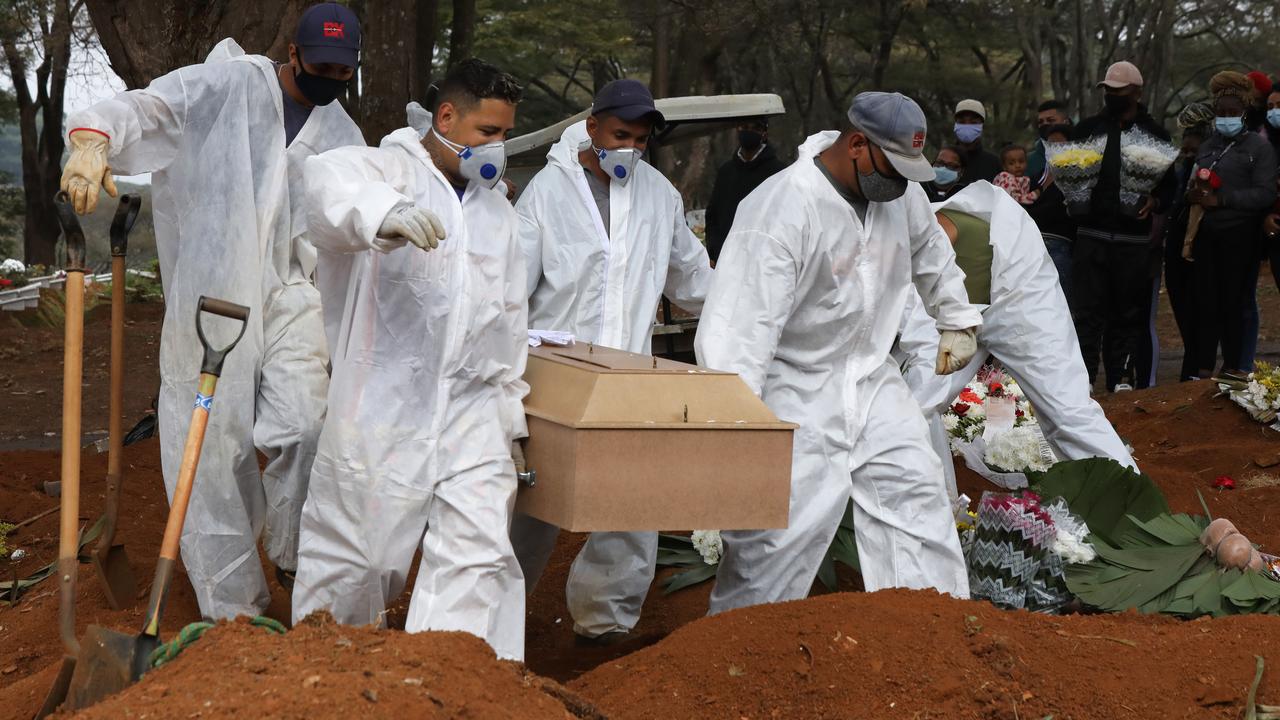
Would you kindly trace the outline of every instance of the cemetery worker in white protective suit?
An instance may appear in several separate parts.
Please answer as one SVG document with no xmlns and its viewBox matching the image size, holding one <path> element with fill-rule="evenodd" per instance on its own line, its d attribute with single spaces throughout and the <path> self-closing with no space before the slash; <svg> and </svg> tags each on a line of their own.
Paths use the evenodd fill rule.
<svg viewBox="0 0 1280 720">
<path fill-rule="evenodd" d="M 942 459 L 952 497 L 956 496 L 954 469 L 942 415 L 992 354 L 1026 393 L 1047 442 L 1059 459 L 1109 458 L 1136 469 L 1130 453 L 1090 394 L 1088 375 L 1079 352 L 1076 333 L 1058 275 L 1033 219 L 1005 191 L 979 180 L 948 200 L 934 205 L 938 220 L 954 246 L 959 267 L 964 271 L 970 301 L 981 308 L 983 323 L 977 335 L 978 351 L 965 369 L 947 376 L 937 376 L 932 365 L 940 335 L 916 295 L 908 305 L 898 347 L 906 355 L 905 378 L 929 422 L 934 449 Z"/>
<path fill-rule="evenodd" d="M 665 122 L 645 84 L 624 78 L 607 83 L 595 96 L 589 119 L 569 127 L 548 154 L 548 165 L 533 178 L 517 203 L 520 242 L 526 259 L 530 328 L 573 332 L 577 340 L 649 355 L 652 330 L 662 294 L 690 312 L 700 312 L 710 281 L 711 271 L 707 251 L 685 223 L 682 198 L 666 177 L 641 158 L 653 132 Z M 657 532 L 593 533 L 571 568 L 565 592 L 577 635 L 606 644 L 621 638 L 638 623 L 642 604 L 656 571 Z M 534 519 L 518 514 L 511 533 L 530 591 L 541 574 L 553 548 L 558 529 Z"/>
<path fill-rule="evenodd" d="M 312 197 L 310 223 L 322 266 L 339 254 L 360 256 L 342 287 L 344 309 L 333 354 L 329 406 L 304 511 L 293 612 L 295 623 L 316 610 L 327 610 L 342 624 L 380 623 L 387 605 L 402 592 L 417 547 L 423 555 L 408 610 L 406 631 L 461 630 L 485 639 L 501 658 L 521 660 L 524 641 L 524 585 L 508 534 L 516 494 L 517 440 L 527 435 L 522 401 L 528 389 L 522 378 L 527 352 L 527 318 L 523 259 L 516 241 L 516 214 L 504 195 L 505 136 L 513 127 L 521 89 L 512 76 L 480 60 L 462 61 L 441 84 L 433 124 L 424 137 L 410 126 L 387 135 L 378 148 L 343 148 L 310 159 L 306 168 L 307 188 Z"/>
<path fill-rule="evenodd" d="M 710 602 L 711 614 L 743 606 L 805 598 L 852 494 L 858 551 L 867 590 L 891 587 L 930 588 L 967 598 L 967 574 L 947 497 L 940 460 L 929 444 L 927 425 L 890 354 L 913 282 L 942 334 L 935 369 L 941 375 L 963 368 L 974 353 L 979 311 L 969 304 L 950 243 L 935 220 L 920 182 L 933 178 L 933 168 L 923 155 L 926 118 L 915 102 L 901 94 L 870 92 L 855 96 L 843 130 L 813 134 L 802 146 L 796 163 L 766 181 L 743 201 L 718 264 L 695 342 L 701 365 L 738 374 L 782 420 L 799 424 L 794 439 L 789 525 L 786 529 L 723 532 L 724 550 Z"/>
<path fill-rule="evenodd" d="M 125 92 L 72 115 L 68 122 L 71 153 L 61 180 L 78 213 L 94 211 L 100 185 L 114 196 L 111 170 L 125 174 L 152 173 L 153 219 L 166 301 L 160 353 L 161 387 L 158 412 L 164 480 L 171 498 L 176 483 L 202 357 L 194 323 L 198 298 L 204 294 L 251 307 L 248 331 L 224 365 L 181 540 L 182 558 L 202 613 L 208 619 L 260 614 L 271 599 L 257 548 L 259 537 L 282 582 L 288 584 L 296 563 L 298 524 L 325 409 L 327 355 L 319 295 L 310 280 L 317 258 L 307 236 L 301 165 L 307 157 L 332 148 L 364 144 L 361 133 L 335 98 L 343 92 L 358 63 L 361 30 L 353 13 L 339 4 L 311 6 L 300 18 L 286 64 L 243 52 L 230 38 L 219 43 L 202 64 L 185 67 L 158 78 L 144 89 Z M 212 342 L 217 345 L 231 329 L 210 320 Z M 266 456 L 265 470 L 259 471 L 257 451 Z"/>
</svg>

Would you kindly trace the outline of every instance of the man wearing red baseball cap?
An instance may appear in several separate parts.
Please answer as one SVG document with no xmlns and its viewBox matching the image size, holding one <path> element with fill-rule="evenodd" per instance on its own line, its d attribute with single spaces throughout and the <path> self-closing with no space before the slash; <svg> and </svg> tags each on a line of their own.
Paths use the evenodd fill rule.
<svg viewBox="0 0 1280 720">
<path fill-rule="evenodd" d="M 115 196 L 112 170 L 125 174 L 152 173 L 154 231 L 164 281 L 166 313 L 160 352 L 162 384 L 158 410 L 164 478 L 172 494 L 190 418 L 190 394 L 201 366 L 193 320 L 200 295 L 219 298 L 251 307 L 248 332 L 225 366 L 183 533 L 181 554 L 203 615 L 209 619 L 261 614 L 271 600 L 257 549 L 259 536 L 281 579 L 296 569 L 299 520 L 326 405 L 328 360 L 319 294 L 310 281 L 317 253 L 308 241 L 301 169 L 306 158 L 334 147 L 365 144 L 358 128 L 334 99 L 342 93 L 358 62 L 360 30 L 354 14 L 339 4 L 323 3 L 303 12 L 285 64 L 245 52 L 230 38 L 218 43 L 203 63 L 182 68 L 154 80 L 147 88 L 125 92 L 72 115 L 68 122 L 71 153 L 61 180 L 79 214 L 94 212 L 100 186 Z M 267 456 L 266 470 L 259 472 L 257 452 Z"/>
</svg>

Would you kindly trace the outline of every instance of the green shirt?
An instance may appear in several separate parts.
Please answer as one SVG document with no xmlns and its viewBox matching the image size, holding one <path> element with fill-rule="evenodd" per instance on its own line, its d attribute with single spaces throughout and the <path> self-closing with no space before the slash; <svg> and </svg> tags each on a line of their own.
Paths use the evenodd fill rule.
<svg viewBox="0 0 1280 720">
<path fill-rule="evenodd" d="M 957 264 L 965 274 L 965 286 L 970 303 L 990 305 L 991 301 L 991 269 L 993 258 L 993 251 L 990 241 L 990 224 L 975 216 L 949 209 L 945 209 L 939 212 L 951 221 L 957 228 L 957 238 L 953 244 Z"/>
</svg>

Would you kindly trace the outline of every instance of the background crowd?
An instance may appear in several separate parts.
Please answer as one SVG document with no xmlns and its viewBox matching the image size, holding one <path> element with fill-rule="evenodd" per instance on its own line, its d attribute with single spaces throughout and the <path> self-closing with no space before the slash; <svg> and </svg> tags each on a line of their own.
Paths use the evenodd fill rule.
<svg viewBox="0 0 1280 720">
<path fill-rule="evenodd" d="M 1280 84 L 1264 72 L 1219 71 L 1205 88 L 1207 100 L 1188 104 L 1177 117 L 1178 139 L 1152 117 L 1143 101 L 1144 79 L 1139 67 L 1124 61 L 1112 64 L 1098 83 L 1098 112 L 1073 121 L 1066 104 L 1053 98 L 1040 103 L 1025 145 L 1017 138 L 992 141 L 984 130 L 988 110 L 980 99 L 964 99 L 954 106 L 952 141 L 935 152 L 935 180 L 923 185 L 932 202 L 944 201 L 972 183 L 985 180 L 1005 190 L 1023 206 L 1039 228 L 1070 305 L 1083 359 L 1095 388 L 1100 374 L 1107 392 L 1154 385 L 1159 354 L 1154 321 L 1162 280 L 1185 348 L 1179 378 L 1189 380 L 1251 372 L 1258 341 L 1259 315 L 1256 293 L 1262 261 L 1268 258 L 1274 280 L 1280 288 L 1280 205 L 1277 201 L 1277 168 L 1280 140 Z M 707 214 L 708 250 L 715 261 L 739 200 L 783 166 L 767 143 L 767 123 L 761 120 L 740 124 L 737 155 L 719 169 Z M 1163 142 L 1181 142 L 1177 159 L 1134 213 L 1121 200 L 1121 135 L 1134 127 Z M 1097 182 L 1085 204 L 1069 208 L 1046 156 L 1056 145 L 1106 137 Z"/>
</svg>

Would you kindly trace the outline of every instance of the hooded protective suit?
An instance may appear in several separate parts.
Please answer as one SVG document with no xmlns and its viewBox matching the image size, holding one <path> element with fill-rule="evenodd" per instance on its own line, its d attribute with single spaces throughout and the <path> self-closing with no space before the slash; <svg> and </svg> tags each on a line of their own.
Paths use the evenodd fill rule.
<svg viewBox="0 0 1280 720">
<path fill-rule="evenodd" d="M 191 415 L 191 399 L 202 361 L 194 322 L 198 298 L 205 294 L 251 307 L 246 337 L 227 358 L 207 432 L 182 537 L 182 557 L 203 615 L 214 619 L 261 613 L 271 600 L 256 548 L 260 533 L 271 562 L 288 571 L 296 566 L 298 523 L 325 408 L 326 354 L 319 296 L 309 280 L 317 258 L 307 239 L 300 166 L 307 156 L 335 147 L 364 144 L 359 130 L 338 103 L 315 107 L 293 142 L 286 149 L 282 93 L 273 63 L 265 57 L 246 55 L 230 38 L 218 44 L 204 63 L 182 68 L 155 80 L 145 89 L 125 92 L 69 117 L 68 128 L 94 128 L 110 136 L 109 160 L 115 173 L 153 173 L 153 216 L 166 303 L 160 354 L 162 384 L 158 409 L 164 477 L 171 498 Z M 231 327 L 210 318 L 210 341 L 217 346 L 230 339 Z M 255 447 L 267 456 L 267 467 L 260 473 Z"/>
<path fill-rule="evenodd" d="M 589 141 L 585 120 L 568 127 L 548 154 L 548 165 L 532 179 L 517 203 L 520 243 L 526 260 L 530 328 L 572 332 L 578 340 L 649 355 L 652 329 L 662 294 L 691 312 L 699 312 L 710 283 L 711 270 L 706 250 L 685 223 L 683 200 L 670 182 L 648 163 L 640 161 L 626 186 L 611 182 L 609 196 L 609 228 L 607 233 L 577 154 Z M 593 533 L 571 568 L 566 595 L 577 633 L 590 636 L 633 628 L 656 569 L 657 532 Z M 518 515 L 511 532 L 530 589 L 535 585 L 553 548 L 557 528 L 533 519 Z"/>
<path fill-rule="evenodd" d="M 346 624 L 379 623 L 387 605 L 402 591 L 415 550 L 421 543 L 422 555 L 405 630 L 461 630 L 483 637 L 501 658 L 523 658 L 524 582 L 507 535 L 517 487 L 510 442 L 527 434 L 523 406 L 527 334 L 523 260 L 515 239 L 516 215 L 502 193 L 471 184 L 461 199 L 432 161 L 412 127 L 389 134 L 378 148 L 346 148 L 311 158 L 306 167 L 307 188 L 312 197 L 310 223 L 322 266 L 344 255 L 357 256 L 339 302 L 344 309 L 336 337 L 329 405 L 304 512 L 293 612 L 296 621 L 321 608 Z M 437 214 L 449 235 L 430 253 L 409 244 L 386 254 L 370 251 L 381 222 L 393 208 L 409 202 Z"/>
<path fill-rule="evenodd" d="M 930 424 L 934 447 L 943 461 L 951 494 L 955 495 L 954 466 L 941 416 L 991 355 L 997 357 L 1030 399 L 1038 422 L 1054 452 L 1062 459 L 1106 457 L 1136 469 L 1133 459 L 1096 402 L 1091 399 L 1089 379 L 1080 355 L 1074 325 L 1054 266 L 1033 220 L 1006 192 L 985 182 L 976 182 L 946 201 L 934 205 L 934 211 L 951 208 L 990 223 L 991 265 L 991 305 L 981 307 L 983 324 L 977 335 L 979 350 L 965 369 L 947 376 L 933 374 L 939 336 L 918 297 L 909 302 L 898 347 L 906 356 L 905 378 Z"/>
<path fill-rule="evenodd" d="M 928 443 L 926 423 L 890 355 L 913 279 L 941 329 L 958 330 L 980 325 L 981 315 L 968 302 L 951 246 L 933 216 L 922 187 L 910 182 L 903 198 L 869 205 L 864 222 L 815 164 L 814 157 L 834 143 L 838 132 L 814 134 L 801 146 L 797 162 L 763 183 L 741 206 L 720 259 L 694 343 L 702 366 L 738 373 L 780 419 L 800 424 L 794 438 L 789 527 L 783 530 L 722 532 L 724 547 L 709 612 L 806 597 L 852 492 L 858 548 L 866 588 L 931 587 L 963 598 L 968 596 L 967 574 L 947 499 L 939 459 Z"/>
</svg>

